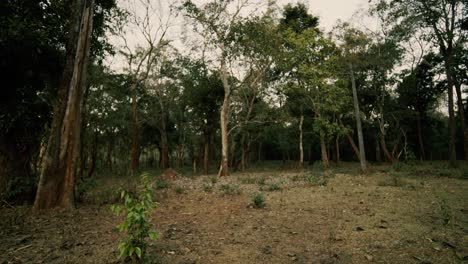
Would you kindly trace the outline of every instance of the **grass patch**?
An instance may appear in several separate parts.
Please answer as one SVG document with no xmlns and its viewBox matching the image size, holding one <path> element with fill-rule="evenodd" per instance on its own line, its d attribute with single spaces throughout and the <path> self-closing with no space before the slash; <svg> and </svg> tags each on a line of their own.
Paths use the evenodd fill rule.
<svg viewBox="0 0 468 264">
<path fill-rule="evenodd" d="M 211 193 L 213 190 L 213 185 L 209 184 L 204 184 L 203 189 L 203 191 L 207 193 Z"/>
<path fill-rule="evenodd" d="M 175 189 L 175 192 L 178 194 L 185 194 L 186 192 L 185 188 L 181 186 L 177 186 Z"/>
<path fill-rule="evenodd" d="M 236 185 L 231 185 L 227 184 L 225 185 L 221 185 L 220 190 L 224 193 L 222 194 L 229 195 L 239 195 L 241 192 L 240 187 Z"/>
<path fill-rule="evenodd" d="M 282 186 L 281 185 L 285 183 L 283 181 L 279 181 L 277 182 L 271 182 L 260 188 L 262 190 L 271 192 L 276 191 L 280 191 L 282 190 Z"/>
</svg>

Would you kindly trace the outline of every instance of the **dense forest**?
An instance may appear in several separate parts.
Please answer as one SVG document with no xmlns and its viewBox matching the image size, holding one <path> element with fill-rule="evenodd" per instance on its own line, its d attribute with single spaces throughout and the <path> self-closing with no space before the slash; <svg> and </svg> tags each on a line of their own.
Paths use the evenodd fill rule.
<svg viewBox="0 0 468 264">
<path fill-rule="evenodd" d="M 148 261 L 152 263 L 276 263 L 355 263 L 372 262 L 381 257 L 382 263 L 455 263 L 468 259 L 466 233 L 468 208 L 462 202 L 467 199 L 468 155 L 468 2 L 464 0 L 372 0 L 350 21 L 337 21 L 332 29 L 325 29 L 314 11 L 314 1 L 292 2 L 244 0 L 176 1 L 139 0 L 131 1 L 101 0 L 8 0 L 0 2 L 0 73 L 3 85 L 0 101 L 0 206 L 7 220 L 0 227 L 0 253 L 4 250 L 4 263 L 80 263 L 79 254 L 38 253 L 40 241 L 29 236 L 16 244 L 15 239 L 38 230 L 40 219 L 56 227 L 68 222 L 68 228 L 76 228 L 84 216 L 82 231 L 64 229 L 56 247 L 77 248 L 79 238 L 68 245 L 63 233 L 84 232 L 102 217 L 113 223 L 121 219 L 99 211 L 110 204 L 115 214 L 127 216 L 118 229 L 126 236 L 119 245 L 113 242 L 119 234 L 114 232 L 101 253 L 85 255 L 86 263 L 112 263 L 107 257 L 121 254 L 123 261 Z M 329 203 L 325 218 L 332 221 L 341 205 L 365 192 L 370 200 L 376 192 L 369 189 L 356 193 L 351 186 L 401 187 L 405 195 L 392 189 L 386 197 L 405 197 L 421 207 L 407 209 L 416 212 L 432 203 L 442 220 L 433 226 L 451 227 L 450 238 L 427 238 L 440 244 L 437 257 L 432 252 L 418 251 L 423 246 L 414 241 L 415 253 L 407 259 L 380 248 L 383 253 L 333 253 L 330 245 L 313 251 L 316 258 L 297 252 L 299 244 L 275 259 L 276 246 L 264 245 L 256 259 L 250 259 L 240 253 L 223 257 L 223 247 L 213 256 L 199 255 L 168 243 L 181 235 L 169 217 L 156 219 L 150 214 L 157 201 L 162 211 L 158 214 L 183 218 L 174 208 L 195 208 L 208 214 L 241 203 L 242 196 L 253 197 L 248 209 L 276 210 L 289 201 L 300 201 L 321 190 L 317 186 L 331 189 L 315 201 Z M 440 186 L 440 192 L 454 194 L 436 203 L 430 195 L 424 199 L 416 193 L 429 193 Z M 330 243 L 340 243 L 348 236 L 330 231 Z M 167 231 L 152 244 L 146 238 L 157 239 L 151 225 Z M 214 204 L 197 207 L 196 199 L 220 200 Z M 271 227 L 285 221 L 287 217 L 269 215 L 277 223 L 263 224 Z M 227 230 L 249 237 L 241 228 L 229 226 Z M 241 189 L 236 183 L 258 186 L 259 190 Z M 390 220 L 381 218 L 380 229 L 385 231 Z M 382 201 L 390 206 L 400 207 L 399 201 Z M 198 244 L 190 248 L 214 248 L 214 245 Z M 227 217 L 249 214 L 231 210 Z M 185 234 L 203 237 L 197 230 Z M 299 220 L 302 229 L 311 224 Z M 218 183 L 220 193 L 211 193 Z M 359 232 L 368 227 L 352 226 Z M 209 228 L 216 229 L 218 222 L 209 224 Z M 96 218 L 87 223 L 89 214 Z M 29 247 L 37 250 L 25 254 Z M 197 224 L 186 224 L 183 229 Z"/>
</svg>

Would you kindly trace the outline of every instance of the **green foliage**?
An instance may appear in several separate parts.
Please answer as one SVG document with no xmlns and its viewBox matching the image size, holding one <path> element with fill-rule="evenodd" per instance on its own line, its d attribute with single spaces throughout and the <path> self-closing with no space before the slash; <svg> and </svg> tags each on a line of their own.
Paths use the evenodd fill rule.
<svg viewBox="0 0 468 264">
<path fill-rule="evenodd" d="M 225 184 L 220 186 L 220 190 L 226 195 L 238 195 L 242 192 L 241 191 L 239 187 L 240 186 L 234 185 Z"/>
<path fill-rule="evenodd" d="M 256 193 L 252 198 L 253 206 L 256 208 L 261 208 L 265 207 L 265 200 L 266 202 L 264 195 L 261 193 Z"/>
<path fill-rule="evenodd" d="M 277 181 L 279 182 L 271 182 L 267 184 L 263 187 L 261 187 L 261 190 L 264 190 L 272 192 L 273 191 L 281 191 L 282 189 L 281 185 L 285 182 L 282 181 Z"/>
<path fill-rule="evenodd" d="M 95 179 L 93 178 L 90 179 L 82 181 L 79 182 L 76 187 L 76 190 L 78 194 L 78 198 L 81 199 L 83 198 L 84 194 L 93 188 L 96 187 L 97 183 Z"/>
<path fill-rule="evenodd" d="M 165 189 L 169 188 L 169 183 L 166 181 L 162 179 L 158 179 L 156 182 L 156 189 Z"/>
<path fill-rule="evenodd" d="M 128 257 L 135 261 L 141 260 L 146 252 L 147 243 L 146 240 L 148 238 L 154 240 L 157 238 L 157 233 L 151 229 L 151 225 L 147 219 L 156 206 L 156 202 L 153 201 L 153 183 L 149 174 L 143 173 L 140 178 L 141 189 L 138 196 L 130 192 L 123 190 L 121 192 L 121 200 L 123 201 L 123 205 L 112 205 L 111 210 L 118 216 L 122 214 L 125 215 L 125 220 L 117 226 L 118 230 L 126 233 L 126 237 L 121 240 L 118 246 L 121 257 Z"/>
<path fill-rule="evenodd" d="M 216 184 L 218 181 L 218 177 L 214 176 L 211 176 L 210 179 L 210 181 L 212 184 Z"/>
<path fill-rule="evenodd" d="M 175 189 L 175 192 L 178 194 L 182 194 L 186 193 L 186 192 L 185 188 L 181 186 L 177 186 Z"/>
<path fill-rule="evenodd" d="M 209 184 L 204 184 L 203 188 L 204 192 L 211 193 L 213 190 L 213 185 Z"/>
<path fill-rule="evenodd" d="M 318 180 L 316 176 L 312 174 L 308 174 L 310 175 L 307 175 L 307 181 L 309 184 L 315 186 L 313 185 L 318 185 Z"/>
</svg>

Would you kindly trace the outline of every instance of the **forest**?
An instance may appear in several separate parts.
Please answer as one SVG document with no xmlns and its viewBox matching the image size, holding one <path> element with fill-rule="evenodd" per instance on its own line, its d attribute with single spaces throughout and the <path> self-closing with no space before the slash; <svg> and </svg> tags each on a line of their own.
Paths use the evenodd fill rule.
<svg viewBox="0 0 468 264">
<path fill-rule="evenodd" d="M 0 98 L 0 263 L 421 263 L 466 263 L 468 259 L 468 73 L 468 0 L 368 0 L 348 19 L 339 19 L 331 26 L 323 25 L 324 15 L 313 8 L 321 1 L 249 0 L 0 0 L 0 75 L 3 82 Z M 344 7 L 343 1 L 328 1 L 338 10 L 328 10 L 330 15 Z"/>
</svg>

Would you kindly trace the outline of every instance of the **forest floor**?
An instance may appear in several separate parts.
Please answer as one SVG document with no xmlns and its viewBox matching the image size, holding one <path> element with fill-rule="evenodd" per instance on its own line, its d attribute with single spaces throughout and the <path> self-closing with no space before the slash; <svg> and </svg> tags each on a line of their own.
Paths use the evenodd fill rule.
<svg viewBox="0 0 468 264">
<path fill-rule="evenodd" d="M 341 164 L 325 173 L 313 168 L 300 174 L 292 170 L 271 169 L 232 174 L 228 177 L 218 178 L 214 176 L 180 176 L 163 181 L 155 171 L 157 200 L 159 204 L 150 220 L 159 234 L 159 239 L 148 243 L 149 263 L 421 263 L 468 263 L 468 171 L 466 167 L 456 170 L 447 169 L 445 164 L 406 165 L 393 167 L 386 165 L 376 166 L 366 175 L 359 175 L 357 164 Z M 95 186 L 86 193 L 77 210 L 70 212 L 51 211 L 38 214 L 31 213 L 31 205 L 0 208 L 0 263 L 119 263 L 117 244 L 122 235 L 115 228 L 122 218 L 113 215 L 108 207 L 115 202 L 115 190 L 122 186 L 129 187 L 136 180 L 128 178 L 97 177 Z M 257 192 L 265 196 L 266 207 L 257 209 L 252 206 L 252 198 Z"/>
</svg>

